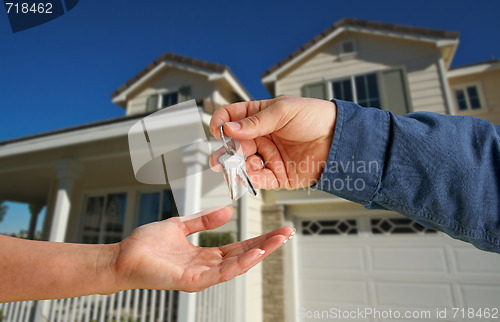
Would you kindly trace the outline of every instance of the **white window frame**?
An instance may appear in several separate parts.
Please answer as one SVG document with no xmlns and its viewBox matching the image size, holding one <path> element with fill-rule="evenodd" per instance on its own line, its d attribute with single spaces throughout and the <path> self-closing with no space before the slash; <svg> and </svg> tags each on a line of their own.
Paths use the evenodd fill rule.
<svg viewBox="0 0 500 322">
<path fill-rule="evenodd" d="M 482 84 L 479 80 L 475 82 L 471 82 L 458 84 L 451 86 L 451 88 L 453 99 L 455 111 L 458 114 L 485 113 L 488 109 L 485 97 L 483 90 Z M 472 87 L 470 86 L 475 86 L 477 90 L 480 100 L 481 108 L 477 109 L 472 109 L 470 106 L 470 100 L 467 91 L 467 87 Z M 460 110 L 457 98 L 455 92 L 458 90 L 463 90 L 466 97 L 467 110 Z"/>
<path fill-rule="evenodd" d="M 85 223 L 86 219 L 86 212 L 89 198 L 98 197 L 104 197 L 104 212 L 107 202 L 107 196 L 110 194 L 117 194 L 124 193 L 126 197 L 124 220 L 121 239 L 125 238 L 128 234 L 126 233 L 127 217 L 130 195 L 131 197 L 130 189 L 126 187 L 121 188 L 115 188 L 103 189 L 91 190 L 84 192 L 81 196 L 80 200 L 82 207 L 79 216 L 80 216 L 79 221 L 80 222 L 79 227 L 77 234 L 77 242 L 81 243 L 83 238 L 84 228 Z M 101 233 L 102 225 L 101 221 L 99 229 L 99 234 L 98 239 L 99 243 L 102 243 L 102 237 Z"/>
<path fill-rule="evenodd" d="M 354 38 L 350 38 L 342 41 L 339 44 L 339 55 L 338 57 L 340 61 L 343 61 L 355 58 L 358 54 L 358 49 L 356 40 Z M 353 51 L 351 52 L 344 52 L 344 44 L 349 42 L 353 44 Z"/>
<path fill-rule="evenodd" d="M 340 49 L 339 51 L 341 55 L 349 55 L 354 54 L 358 52 L 357 43 L 354 37 L 349 39 L 347 39 L 340 42 Z M 352 43 L 353 47 L 353 51 L 351 52 L 344 52 L 344 44 L 346 44 L 347 43 Z"/>
<path fill-rule="evenodd" d="M 379 88 L 379 100 L 381 100 L 381 96 L 380 89 L 378 73 L 383 69 L 375 69 L 373 70 L 369 70 L 347 75 L 346 76 L 324 79 L 327 83 L 327 92 L 329 96 L 329 97 L 333 98 L 334 97 L 332 85 L 333 82 L 340 81 L 348 79 L 350 79 L 353 96 L 355 100 L 354 102 L 358 105 L 358 100 L 356 88 L 355 83 L 355 78 L 359 76 L 371 74 L 375 73 L 377 76 L 377 85 Z M 382 101 L 379 103 L 383 104 L 383 102 Z"/>
<path fill-rule="evenodd" d="M 177 88 L 165 89 L 159 90 L 157 93 L 158 97 L 157 104 L 158 104 L 157 109 L 161 109 L 163 106 L 163 95 L 177 92 L 179 96 L 180 88 L 182 87 L 175 87 Z"/>
</svg>

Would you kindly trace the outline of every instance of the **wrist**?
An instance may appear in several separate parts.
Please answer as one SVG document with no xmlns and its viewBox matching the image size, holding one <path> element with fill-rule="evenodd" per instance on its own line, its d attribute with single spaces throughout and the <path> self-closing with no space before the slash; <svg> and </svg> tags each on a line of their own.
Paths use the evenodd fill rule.
<svg viewBox="0 0 500 322">
<path fill-rule="evenodd" d="M 100 285 L 98 293 L 103 295 L 112 294 L 126 289 L 123 285 L 117 273 L 117 260 L 120 249 L 120 245 L 119 242 L 114 244 L 105 244 L 99 245 L 99 249 L 96 258 L 95 265 L 96 279 Z"/>
</svg>

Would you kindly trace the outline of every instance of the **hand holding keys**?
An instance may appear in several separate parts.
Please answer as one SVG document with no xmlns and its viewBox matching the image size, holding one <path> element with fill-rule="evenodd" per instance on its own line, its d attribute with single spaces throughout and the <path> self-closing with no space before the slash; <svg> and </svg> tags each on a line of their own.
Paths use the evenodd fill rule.
<svg viewBox="0 0 500 322">
<path fill-rule="evenodd" d="M 223 145 L 226 150 L 226 153 L 219 157 L 218 161 L 222 164 L 227 181 L 231 199 L 234 200 L 237 195 L 237 189 L 238 177 L 239 177 L 250 193 L 256 197 L 257 193 L 246 171 L 246 166 L 245 162 L 246 158 L 246 155 L 242 153 L 239 153 L 233 149 L 229 148 L 225 139 L 223 128 L 222 124 L 219 128 L 220 135 Z"/>
</svg>

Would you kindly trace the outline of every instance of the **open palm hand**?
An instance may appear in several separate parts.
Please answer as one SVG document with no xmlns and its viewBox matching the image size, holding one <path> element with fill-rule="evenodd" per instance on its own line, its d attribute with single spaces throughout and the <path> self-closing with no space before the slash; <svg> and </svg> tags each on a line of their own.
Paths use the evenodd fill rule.
<svg viewBox="0 0 500 322">
<path fill-rule="evenodd" d="M 131 235 L 120 243 L 120 249 L 116 259 L 116 274 L 119 284 L 125 289 L 135 288 L 156 289 L 173 289 L 191 292 L 202 290 L 212 285 L 226 281 L 244 273 L 257 264 L 280 246 L 293 234 L 293 227 L 283 227 L 264 235 L 248 240 L 219 247 L 198 247 L 189 242 L 187 236 L 196 232 L 213 229 L 226 223 L 231 218 L 233 211 L 231 207 L 225 207 L 200 217 L 183 221 L 178 217 L 142 226 L 133 231 Z"/>
</svg>

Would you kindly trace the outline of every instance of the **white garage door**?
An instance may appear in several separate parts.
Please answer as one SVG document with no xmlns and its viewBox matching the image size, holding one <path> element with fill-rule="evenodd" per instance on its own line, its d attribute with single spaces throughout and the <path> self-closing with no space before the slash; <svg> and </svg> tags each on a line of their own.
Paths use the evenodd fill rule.
<svg viewBox="0 0 500 322">
<path fill-rule="evenodd" d="M 404 317 L 414 317 L 413 321 L 500 321 L 500 255 L 481 251 L 463 242 L 454 240 L 446 235 L 429 230 L 403 217 L 390 217 L 368 218 L 298 220 L 297 248 L 299 292 L 299 321 L 392 321 L 409 320 Z M 447 319 L 443 316 L 445 308 Z"/>
</svg>

